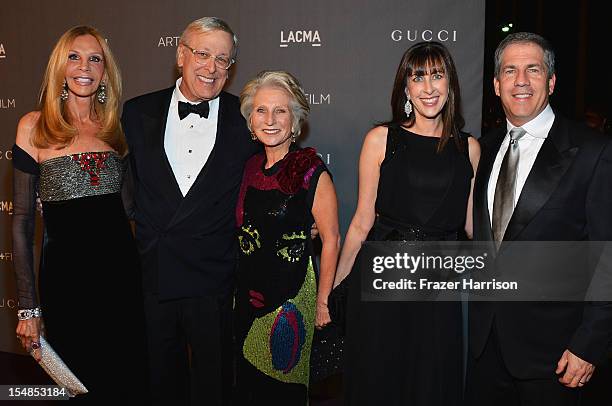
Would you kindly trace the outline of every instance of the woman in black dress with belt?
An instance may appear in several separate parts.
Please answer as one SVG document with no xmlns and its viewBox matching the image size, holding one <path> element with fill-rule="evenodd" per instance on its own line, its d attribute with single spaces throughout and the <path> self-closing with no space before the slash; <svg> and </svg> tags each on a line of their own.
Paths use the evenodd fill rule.
<svg viewBox="0 0 612 406">
<path fill-rule="evenodd" d="M 443 45 L 435 42 L 425 42 L 413 45 L 403 56 L 397 72 L 391 100 L 392 120 L 372 129 L 366 136 L 360 156 L 358 205 L 347 234 L 339 262 L 336 280 L 337 285 L 351 270 L 363 241 L 424 240 L 453 241 L 472 233 L 471 194 L 473 179 L 480 153 L 478 142 L 461 131 L 464 121 L 460 113 L 460 91 L 455 67 L 451 55 Z M 345 383 L 347 405 L 370 405 L 451 406 L 461 404 L 462 380 L 462 339 L 461 304 L 457 302 L 360 302 L 359 269 L 351 273 L 347 318 L 347 359 Z"/>
</svg>

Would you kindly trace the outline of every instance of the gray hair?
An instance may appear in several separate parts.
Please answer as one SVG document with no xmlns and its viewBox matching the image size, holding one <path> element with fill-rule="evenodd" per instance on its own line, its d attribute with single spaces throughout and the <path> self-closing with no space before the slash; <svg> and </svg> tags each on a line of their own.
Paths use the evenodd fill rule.
<svg viewBox="0 0 612 406">
<path fill-rule="evenodd" d="M 253 79 L 248 82 L 243 89 L 240 95 L 240 109 L 241 113 L 246 120 L 249 128 L 251 130 L 250 118 L 253 110 L 253 100 L 256 93 L 261 87 L 274 87 L 279 88 L 285 91 L 289 94 L 291 99 L 290 106 L 292 121 L 292 132 L 294 137 L 298 137 L 301 132 L 301 128 L 309 113 L 310 107 L 306 97 L 297 79 L 289 73 L 284 71 L 262 71 Z"/>
<path fill-rule="evenodd" d="M 233 44 L 231 55 L 232 59 L 236 59 L 238 40 L 236 35 L 227 23 L 223 20 L 217 17 L 202 17 L 192 22 L 185 28 L 180 37 L 179 43 L 185 43 L 187 38 L 194 33 L 204 33 L 217 30 L 223 31 L 231 35 Z M 177 57 L 178 55 L 178 47 L 177 49 Z"/>
<path fill-rule="evenodd" d="M 553 74 L 555 73 L 555 56 L 554 51 L 550 43 L 544 38 L 538 34 L 527 32 L 518 32 L 509 35 L 502 40 L 495 51 L 494 63 L 495 61 L 495 75 L 498 79 L 501 72 L 501 61 L 504 50 L 509 46 L 513 44 L 522 44 L 531 43 L 537 45 L 543 50 L 544 56 L 544 62 L 547 72 L 548 79 L 551 79 Z"/>
</svg>

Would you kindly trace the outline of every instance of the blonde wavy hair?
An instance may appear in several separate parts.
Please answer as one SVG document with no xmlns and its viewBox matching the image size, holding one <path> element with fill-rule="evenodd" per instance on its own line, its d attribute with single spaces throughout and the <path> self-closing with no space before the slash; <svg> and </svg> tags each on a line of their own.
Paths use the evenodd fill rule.
<svg viewBox="0 0 612 406">
<path fill-rule="evenodd" d="M 46 148 L 53 147 L 62 148 L 72 143 L 78 131 L 70 122 L 65 104 L 59 97 L 64 85 L 66 66 L 70 48 L 77 37 L 88 35 L 93 36 L 98 42 L 103 51 L 104 67 L 105 72 L 103 79 L 106 84 L 107 101 L 103 104 L 99 103 L 94 93 L 92 97 L 93 101 L 92 106 L 93 111 L 100 124 L 100 130 L 97 137 L 122 155 L 126 153 L 127 146 L 120 121 L 119 112 L 119 104 L 122 92 L 121 76 L 118 66 L 112 53 L 104 38 L 95 28 L 88 26 L 76 26 L 65 32 L 59 39 L 50 55 L 41 87 L 39 102 L 40 117 L 36 125 L 32 143 L 36 148 Z"/>
</svg>

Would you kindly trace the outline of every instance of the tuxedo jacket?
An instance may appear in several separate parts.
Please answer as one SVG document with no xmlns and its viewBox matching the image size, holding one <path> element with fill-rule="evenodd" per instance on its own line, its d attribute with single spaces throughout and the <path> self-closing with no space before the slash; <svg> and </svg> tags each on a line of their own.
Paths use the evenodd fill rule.
<svg viewBox="0 0 612 406">
<path fill-rule="evenodd" d="M 211 295 L 226 295 L 232 290 L 237 254 L 235 236 L 235 208 L 245 161 L 258 150 L 250 135 L 239 109 L 239 101 L 237 97 L 224 92 L 220 94 L 216 140 L 209 157 L 187 194 L 182 195 L 165 152 L 164 141 L 168 111 L 174 88 L 174 87 L 137 97 L 126 102 L 123 109 L 122 123 L 129 147 L 129 169 L 132 187 L 133 212 L 132 216 L 135 222 L 135 233 L 143 271 L 143 286 L 145 293 L 158 293 L 161 300 Z"/>
<path fill-rule="evenodd" d="M 504 241 L 612 241 L 612 139 L 556 115 L 553 125 L 537 156 L 520 195 L 504 236 Z M 503 358 L 510 373 L 518 379 L 537 379 L 553 377 L 557 363 L 565 349 L 592 363 L 602 360 L 612 338 L 612 304 L 607 302 L 485 302 L 469 301 L 469 343 L 471 355 L 476 358 L 483 352 L 492 328 L 496 329 Z M 474 187 L 474 241 L 494 241 L 488 207 L 487 190 L 492 167 L 507 130 L 503 128 L 491 133 L 481 139 L 482 151 Z M 526 263 L 519 272 L 541 272 L 541 263 L 537 266 Z M 503 241 L 499 252 L 492 255 L 503 255 Z M 575 274 L 579 280 L 589 275 Z M 586 272 L 582 267 L 574 272 Z M 537 245 L 533 243 L 533 250 L 537 250 Z M 538 255 L 535 251 L 527 254 Z"/>
</svg>

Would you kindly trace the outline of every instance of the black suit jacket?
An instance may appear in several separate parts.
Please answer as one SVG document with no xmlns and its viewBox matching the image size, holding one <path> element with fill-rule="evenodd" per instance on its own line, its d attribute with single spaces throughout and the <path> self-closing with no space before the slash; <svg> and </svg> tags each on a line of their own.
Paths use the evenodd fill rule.
<svg viewBox="0 0 612 406">
<path fill-rule="evenodd" d="M 553 125 L 539 152 L 521 193 L 504 237 L 504 241 L 612 241 L 612 139 L 556 115 Z M 612 338 L 612 304 L 603 302 L 592 303 L 576 302 L 481 302 L 471 301 L 469 309 L 469 338 L 471 355 L 477 357 L 481 354 L 494 324 L 497 330 L 503 357 L 511 374 L 520 379 L 550 378 L 564 350 L 568 349 L 581 358 L 593 363 L 601 361 Z M 480 241 L 493 241 L 490 216 L 488 210 L 487 187 L 493 164 L 506 132 L 505 128 L 492 132 L 481 140 L 482 152 L 474 188 L 474 239 Z M 537 272 L 542 271 L 534 267 L 521 272 Z M 503 255 L 503 243 L 499 255 Z M 583 268 L 575 272 L 584 272 Z"/>
<path fill-rule="evenodd" d="M 135 232 L 142 263 L 144 288 L 145 292 L 158 293 L 161 300 L 208 295 L 223 295 L 231 292 L 236 262 L 235 221 L 235 207 L 245 161 L 259 149 L 252 140 L 239 109 L 239 101 L 237 97 L 224 92 L 220 94 L 218 124 L 215 144 L 207 161 L 188 193 L 183 197 L 165 153 L 164 140 L 167 116 L 174 87 L 137 97 L 126 102 L 123 109 L 122 122 L 130 150 L 130 176 L 133 186 L 133 216 L 136 228 Z"/>
</svg>

